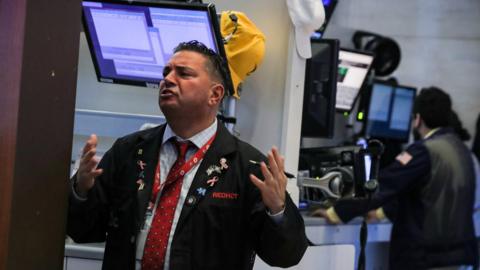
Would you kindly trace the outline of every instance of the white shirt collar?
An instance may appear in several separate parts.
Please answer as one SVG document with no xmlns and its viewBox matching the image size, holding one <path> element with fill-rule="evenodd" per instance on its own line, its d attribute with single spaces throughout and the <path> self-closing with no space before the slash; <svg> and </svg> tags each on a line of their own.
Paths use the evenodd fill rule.
<svg viewBox="0 0 480 270">
<path fill-rule="evenodd" d="M 183 139 L 174 133 L 168 123 L 167 123 L 164 134 L 162 140 L 162 147 L 170 138 L 174 137 L 179 141 L 184 141 L 188 140 L 194 144 L 197 148 L 201 148 L 204 144 L 206 144 L 211 137 L 217 132 L 217 120 L 215 117 L 215 121 L 207 128 L 187 139 Z"/>
<path fill-rule="evenodd" d="M 432 136 L 435 132 L 439 130 L 441 128 L 436 127 L 438 128 L 435 128 L 431 130 L 425 135 L 424 139 L 426 139 Z"/>
</svg>

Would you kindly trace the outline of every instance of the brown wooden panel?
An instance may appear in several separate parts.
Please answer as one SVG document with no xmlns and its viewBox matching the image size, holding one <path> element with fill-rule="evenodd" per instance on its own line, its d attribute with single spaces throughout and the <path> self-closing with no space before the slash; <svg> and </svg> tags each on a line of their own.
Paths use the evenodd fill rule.
<svg viewBox="0 0 480 270">
<path fill-rule="evenodd" d="M 73 132 L 73 121 L 77 72 L 80 19 L 80 0 L 24 0 L 6 1 L 0 0 L 0 165 L 0 269 L 62 269 L 64 244 L 67 189 Z"/>
<path fill-rule="evenodd" d="M 25 13 L 25 4 L 23 0 L 17 1 L 4 1 L 0 2 L 0 107 L 0 269 L 5 269 L 8 254 L 8 250 L 10 223 L 10 211 L 12 195 L 12 184 L 14 173 L 14 166 L 17 122 L 18 116 L 19 90 L 21 74 L 21 63 L 23 36 L 23 29 Z"/>
</svg>

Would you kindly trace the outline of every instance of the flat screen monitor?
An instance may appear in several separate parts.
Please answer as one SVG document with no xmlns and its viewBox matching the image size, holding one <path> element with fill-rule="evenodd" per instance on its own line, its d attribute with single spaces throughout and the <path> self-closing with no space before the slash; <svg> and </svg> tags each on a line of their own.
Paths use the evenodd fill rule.
<svg viewBox="0 0 480 270">
<path fill-rule="evenodd" d="M 379 81 L 375 81 L 372 86 L 367 114 L 366 129 L 366 135 L 370 137 L 390 139 L 403 142 L 407 142 L 409 137 L 411 122 L 411 117 L 414 101 L 416 94 L 416 88 L 407 86 L 391 84 L 386 82 Z"/>
<path fill-rule="evenodd" d="M 352 109 L 359 92 L 371 68 L 374 57 L 372 53 L 344 49 L 340 49 L 339 54 L 339 60 L 337 82 L 336 109 L 340 111 L 346 111 L 350 112 Z"/>
<path fill-rule="evenodd" d="M 334 39 L 327 39 L 313 40 L 311 41 L 312 53 L 312 58 L 307 60 L 306 64 L 303 109 L 301 135 L 304 137 L 322 137 L 329 138 L 333 137 L 334 131 L 335 107 L 335 103 L 337 84 L 337 71 L 338 63 L 339 41 Z"/>
<path fill-rule="evenodd" d="M 215 8 L 213 4 L 190 4 L 178 2 L 147 2 L 100 0 L 82 1 L 84 29 L 92 56 L 98 80 L 102 82 L 117 83 L 151 87 L 158 87 L 159 81 L 163 79 L 162 72 L 165 65 L 173 54 L 173 49 L 181 42 L 196 40 L 201 42 L 218 53 L 226 59 Z M 227 73 L 227 87 L 231 94 L 231 81 Z"/>
</svg>

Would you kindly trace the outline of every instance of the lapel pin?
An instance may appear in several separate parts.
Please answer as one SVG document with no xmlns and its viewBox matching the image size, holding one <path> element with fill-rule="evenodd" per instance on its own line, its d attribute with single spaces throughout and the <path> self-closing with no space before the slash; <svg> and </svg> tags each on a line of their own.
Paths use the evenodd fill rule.
<svg viewBox="0 0 480 270">
<path fill-rule="evenodd" d="M 149 201 L 149 204 L 147 210 L 153 210 L 153 209 L 155 205 L 153 202 Z"/>
<path fill-rule="evenodd" d="M 187 205 L 193 205 L 196 201 L 196 200 L 195 196 L 192 195 L 190 196 L 186 199 Z"/>
<path fill-rule="evenodd" d="M 228 169 L 227 161 L 226 158 L 221 158 L 220 160 L 221 170 Z"/>
<path fill-rule="evenodd" d="M 138 190 L 139 191 L 143 190 L 145 185 L 144 181 L 142 179 L 138 179 L 136 183 L 139 185 Z"/>
<path fill-rule="evenodd" d="M 205 188 L 198 188 L 197 191 L 198 195 L 200 195 L 205 196 L 206 190 Z"/>
<path fill-rule="evenodd" d="M 147 164 L 141 160 L 138 160 L 137 163 L 142 171 L 143 169 L 144 171 L 144 169 Z M 139 149 L 139 154 L 140 152 L 140 151 L 143 149 Z"/>
<path fill-rule="evenodd" d="M 208 180 L 207 179 L 207 184 L 211 186 L 209 187 L 213 187 L 219 179 L 218 176 L 214 176 L 214 177 Z"/>
<path fill-rule="evenodd" d="M 208 176 L 209 176 L 213 173 L 214 169 L 213 166 L 211 166 L 206 170 L 208 171 L 206 171 Z"/>
</svg>

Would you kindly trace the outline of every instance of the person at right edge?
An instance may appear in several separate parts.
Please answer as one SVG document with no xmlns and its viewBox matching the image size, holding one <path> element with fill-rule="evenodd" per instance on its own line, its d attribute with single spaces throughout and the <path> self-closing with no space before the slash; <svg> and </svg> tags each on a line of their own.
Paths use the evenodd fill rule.
<svg viewBox="0 0 480 270">
<path fill-rule="evenodd" d="M 398 155 L 393 163 L 378 173 L 379 191 L 373 195 L 371 199 L 341 199 L 332 207 L 326 210 L 322 209 L 316 210 L 313 215 L 325 217 L 331 223 L 337 224 L 350 221 L 354 217 L 366 214 L 369 210 L 376 209 L 396 200 L 396 216 L 393 220 L 389 254 L 389 269 L 456 269 L 460 266 L 478 266 L 478 250 L 473 219 L 473 214 L 475 195 L 475 174 L 471 153 L 448 125 L 448 117 L 451 112 L 451 100 L 448 94 L 436 87 L 422 89 L 415 101 L 413 126 L 416 142 L 409 146 L 405 151 Z"/>
</svg>

